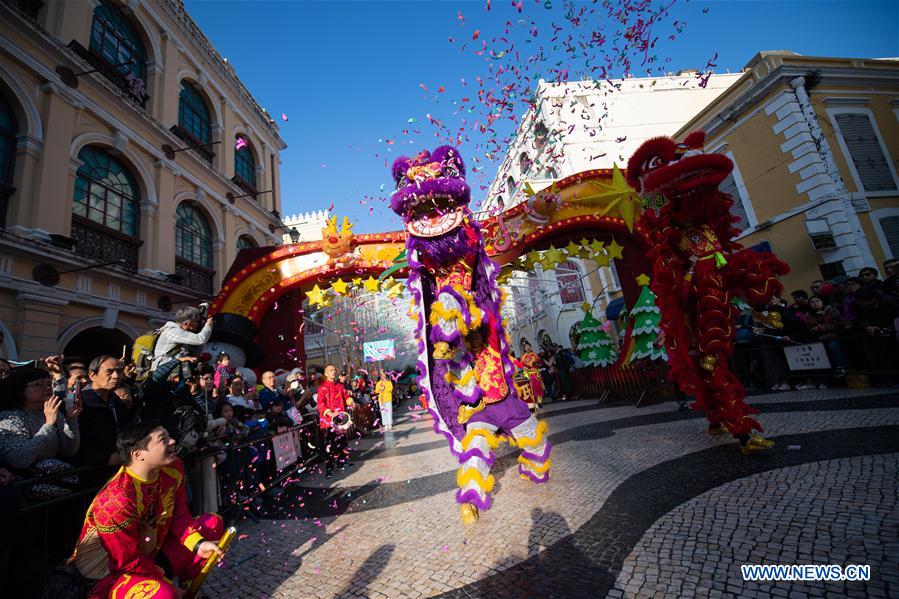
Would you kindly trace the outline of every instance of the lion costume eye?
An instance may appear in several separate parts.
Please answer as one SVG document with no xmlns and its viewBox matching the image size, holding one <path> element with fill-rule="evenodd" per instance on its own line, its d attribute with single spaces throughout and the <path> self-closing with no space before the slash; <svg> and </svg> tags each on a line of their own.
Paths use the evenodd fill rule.
<svg viewBox="0 0 899 599">
<path fill-rule="evenodd" d="M 451 161 L 447 161 L 444 166 L 444 172 L 446 176 L 451 177 L 459 177 L 460 175 L 459 171 L 455 163 Z"/>
<path fill-rule="evenodd" d="M 658 156 L 653 156 L 643 164 L 643 172 L 654 170 L 660 167 L 663 163 L 662 159 Z"/>
</svg>

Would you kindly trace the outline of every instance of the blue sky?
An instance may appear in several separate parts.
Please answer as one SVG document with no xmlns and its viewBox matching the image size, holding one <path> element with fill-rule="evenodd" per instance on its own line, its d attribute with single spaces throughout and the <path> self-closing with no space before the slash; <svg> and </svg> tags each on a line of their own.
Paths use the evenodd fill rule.
<svg viewBox="0 0 899 599">
<path fill-rule="evenodd" d="M 459 145 L 468 165 L 474 200 L 479 203 L 499 164 L 484 156 L 490 147 L 471 123 L 483 119 L 485 109 L 475 104 L 477 76 L 500 98 L 504 93 L 488 80 L 488 66 L 505 68 L 500 82 L 517 81 L 519 95 L 534 91 L 536 77 L 555 78 L 550 69 L 571 69 L 571 78 L 586 71 L 583 55 L 559 45 L 570 33 L 576 39 L 590 39 L 592 31 L 603 31 L 608 39 L 586 51 L 597 55 L 587 66 L 596 66 L 624 43 L 611 39 L 638 17 L 626 14 L 624 27 L 597 13 L 572 24 L 580 10 L 602 7 L 582 1 L 570 6 L 558 0 L 521 0 L 521 13 L 510 0 L 482 0 L 467 2 L 338 2 L 186 0 L 186 8 L 263 107 L 278 118 L 281 134 L 289 147 L 281 155 L 282 214 L 332 208 L 336 214 L 351 216 L 357 233 L 400 228 L 385 202 L 392 188 L 387 161 L 440 144 L 426 114 L 468 137 Z M 631 71 L 636 77 L 648 74 L 640 58 L 653 57 L 652 69 L 674 71 L 685 68 L 704 68 L 717 53 L 715 72 L 738 71 L 759 50 L 785 49 L 812 56 L 899 57 L 899 2 L 686 2 L 679 0 L 652 27 L 650 38 L 659 40 L 649 53 L 631 47 L 624 51 L 635 61 Z M 503 117 L 493 125 L 499 145 L 515 127 L 511 120 Z M 505 94 L 513 103 L 507 114 L 523 115 L 527 106 L 514 90 Z M 544 46 L 545 61 L 527 63 Z M 488 47 L 480 57 L 474 53 L 485 41 Z M 618 62 L 610 75 L 620 77 L 622 69 Z M 452 102 L 468 97 L 461 111 Z M 556 43 L 552 42 L 554 24 L 559 28 Z M 655 3 L 656 7 L 667 6 L 672 0 Z M 511 64 L 521 71 L 510 74 Z"/>
</svg>

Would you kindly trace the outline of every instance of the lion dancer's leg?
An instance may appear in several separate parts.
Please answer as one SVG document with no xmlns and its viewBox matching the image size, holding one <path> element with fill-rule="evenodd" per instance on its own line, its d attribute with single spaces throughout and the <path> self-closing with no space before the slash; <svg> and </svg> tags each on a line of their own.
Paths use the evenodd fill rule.
<svg viewBox="0 0 899 599">
<path fill-rule="evenodd" d="M 734 324 L 736 309 L 730 301 L 723 274 L 711 264 L 697 273 L 696 282 L 697 305 L 696 334 L 699 364 L 703 373 L 702 377 L 707 390 L 703 409 L 710 424 L 709 432 L 713 434 L 723 432 L 722 427 L 740 441 L 743 453 L 751 453 L 772 447 L 773 443 L 753 434 L 754 430 L 761 431 L 761 425 L 751 416 L 759 411 L 745 403 L 745 388 L 729 369 L 728 359 L 733 350 Z"/>
<path fill-rule="evenodd" d="M 494 478 L 489 472 L 495 460 L 494 449 L 499 445 L 499 437 L 495 436 L 496 427 L 486 422 L 475 422 L 466 427 L 467 432 L 462 441 L 463 451 L 459 458 L 460 465 L 457 475 L 458 490 L 456 494 L 456 501 L 460 504 L 461 518 L 465 525 L 477 522 L 479 510 L 487 510 L 491 505 L 490 493 L 494 485 Z"/>
<path fill-rule="evenodd" d="M 512 433 L 521 452 L 518 459 L 520 476 L 524 479 L 529 479 L 536 483 L 544 483 L 549 480 L 551 463 L 550 459 L 551 445 L 546 435 L 547 427 L 545 422 L 539 422 L 532 414 L 525 422 L 512 429 Z"/>
</svg>

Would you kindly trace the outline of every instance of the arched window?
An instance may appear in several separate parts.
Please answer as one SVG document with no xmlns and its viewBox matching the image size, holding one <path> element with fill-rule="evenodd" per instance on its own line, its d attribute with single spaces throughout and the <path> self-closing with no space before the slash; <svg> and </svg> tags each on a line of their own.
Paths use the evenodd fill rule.
<svg viewBox="0 0 899 599">
<path fill-rule="evenodd" d="M 542 308 L 542 301 L 539 288 L 540 286 L 540 282 L 537 275 L 533 273 L 529 273 L 527 277 L 528 288 L 528 292 L 532 309 L 534 313 L 539 312 Z"/>
<path fill-rule="evenodd" d="M 551 167 L 547 167 L 546 171 L 545 172 L 545 177 L 548 179 L 557 179 L 558 175 L 555 169 Z"/>
<path fill-rule="evenodd" d="M 532 163 L 531 159 L 526 152 L 522 152 L 519 158 L 519 162 L 520 172 L 523 179 L 530 169 Z"/>
<path fill-rule="evenodd" d="M 580 270 L 574 262 L 569 260 L 564 264 L 560 264 L 556 266 L 556 275 L 560 290 L 560 299 L 563 305 L 568 304 L 580 304 L 584 302 L 585 298 Z"/>
<path fill-rule="evenodd" d="M 506 181 L 507 190 L 510 196 L 514 195 L 514 191 L 516 184 L 515 179 L 509 174 Z"/>
<path fill-rule="evenodd" d="M 91 29 L 90 54 L 100 66 L 121 65 L 113 69 L 100 71 L 135 99 L 143 106 L 146 100 L 146 52 L 138 31 L 119 8 L 106 0 L 102 0 L 94 11 Z"/>
<path fill-rule="evenodd" d="M 73 201 L 73 210 L 74 214 L 118 232 L 133 237 L 138 237 L 140 191 L 135 179 L 125 164 L 101 148 L 88 146 L 79 151 L 78 158 L 82 163 L 77 172 Z"/>
<path fill-rule="evenodd" d="M 239 134 L 236 138 L 234 159 L 235 161 L 235 182 L 245 188 L 250 188 L 246 191 L 252 193 L 257 190 L 256 183 L 256 169 L 255 160 L 247 138 Z"/>
<path fill-rule="evenodd" d="M 198 208 L 189 202 L 181 202 L 176 211 L 176 256 L 196 265 L 211 269 L 213 265 L 212 242 L 212 235 L 210 226 L 206 218 Z"/>
<path fill-rule="evenodd" d="M 6 228 L 6 215 L 9 196 L 16 190 L 13 186 L 18 128 L 17 120 L 12 107 L 2 95 L 0 95 L 0 228 Z"/>
<path fill-rule="evenodd" d="M 259 246 L 254 239 L 249 235 L 244 234 L 240 236 L 237 241 L 237 247 L 238 251 L 249 248 L 255 248 Z"/>
<path fill-rule="evenodd" d="M 211 162 L 213 156 L 215 155 L 210 146 L 212 125 L 209 109 L 202 95 L 195 85 L 186 80 L 181 82 L 181 89 L 179 97 L 179 108 L 178 125 L 176 133 L 188 141 L 198 146 L 197 151 L 205 158 Z"/>
</svg>

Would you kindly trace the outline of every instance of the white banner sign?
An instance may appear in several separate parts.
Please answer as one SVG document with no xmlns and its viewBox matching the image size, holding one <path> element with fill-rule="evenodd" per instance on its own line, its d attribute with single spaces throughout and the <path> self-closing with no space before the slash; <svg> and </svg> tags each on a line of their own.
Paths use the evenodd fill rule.
<svg viewBox="0 0 899 599">
<path fill-rule="evenodd" d="M 272 437 L 273 448 L 276 461 L 276 467 L 279 471 L 293 464 L 297 461 L 297 452 L 293 432 L 289 432 Z"/>
<path fill-rule="evenodd" d="M 823 343 L 818 342 L 799 346 L 790 346 L 784 347 L 785 354 L 790 370 L 823 370 L 830 369 L 831 365 Z"/>
</svg>

